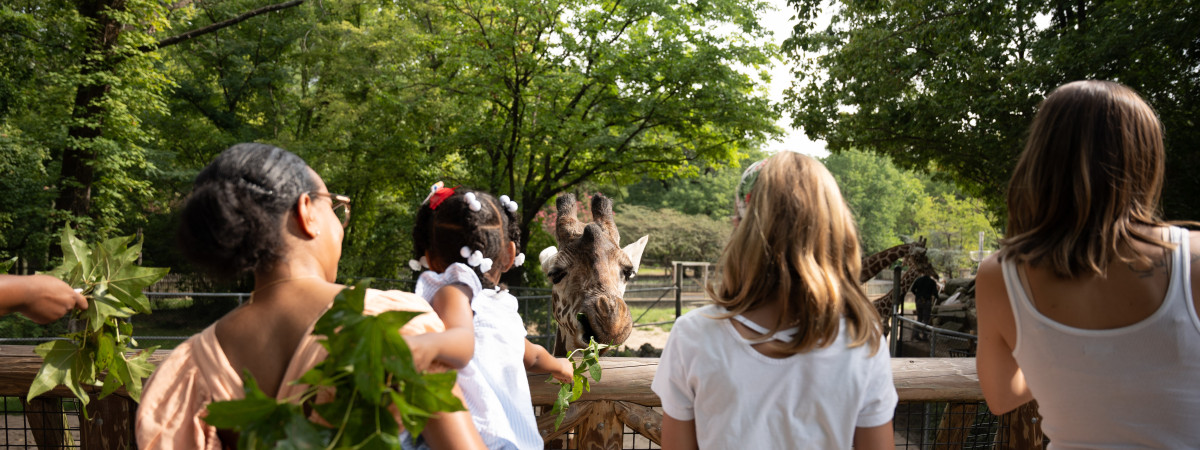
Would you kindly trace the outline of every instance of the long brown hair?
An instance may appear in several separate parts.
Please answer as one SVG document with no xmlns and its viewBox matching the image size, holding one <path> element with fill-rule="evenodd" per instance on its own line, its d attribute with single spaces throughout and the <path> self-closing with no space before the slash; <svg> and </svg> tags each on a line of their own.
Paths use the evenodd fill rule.
<svg viewBox="0 0 1200 450">
<path fill-rule="evenodd" d="M 798 325 L 800 331 L 783 351 L 794 354 L 828 346 L 838 337 L 840 319 L 845 316 L 853 348 L 868 343 L 873 353 L 878 351 L 882 333 L 879 317 L 858 282 L 861 263 L 857 232 L 851 215 L 832 176 L 824 166 L 813 158 L 785 150 L 766 160 L 751 190 L 746 215 L 735 229 L 721 259 L 722 273 L 719 286 L 709 286 L 707 290 L 716 303 L 729 311 L 728 317 L 774 303 L 782 305 L 782 312 L 770 332 Z"/>
<path fill-rule="evenodd" d="M 1158 208 L 1164 176 L 1164 149 L 1162 126 L 1154 110 L 1133 90 L 1116 82 L 1089 80 L 1069 83 L 1054 90 L 1041 104 L 1030 129 L 1028 140 L 1010 181 L 1007 194 L 1008 218 L 1006 234 L 1000 255 L 1024 263 L 1051 268 L 1058 277 L 1074 278 L 1086 275 L 1104 275 L 1112 260 L 1149 264 L 1149 258 L 1131 251 L 1130 245 L 1136 240 L 1170 250 L 1175 246 L 1150 233 L 1150 228 L 1164 225 Z"/>
</svg>

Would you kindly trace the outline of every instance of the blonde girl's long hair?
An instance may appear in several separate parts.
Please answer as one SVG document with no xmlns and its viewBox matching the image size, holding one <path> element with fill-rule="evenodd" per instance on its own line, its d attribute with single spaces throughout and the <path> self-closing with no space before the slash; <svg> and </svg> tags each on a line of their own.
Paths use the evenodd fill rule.
<svg viewBox="0 0 1200 450">
<path fill-rule="evenodd" d="M 780 304 L 782 311 L 770 333 L 794 326 L 800 327 L 794 340 L 783 348 L 783 352 L 795 354 L 829 346 L 837 339 L 841 319 L 845 316 L 852 347 L 869 344 L 873 355 L 879 348 L 882 332 L 879 317 L 858 281 L 861 263 L 857 232 L 851 215 L 832 176 L 824 166 L 813 158 L 785 150 L 766 160 L 751 190 L 746 214 L 734 230 L 721 258 L 722 274 L 718 285 L 706 288 L 716 304 L 728 310 L 726 318 L 770 304 Z"/>
<path fill-rule="evenodd" d="M 1069 83 L 1056 89 L 1042 102 L 1031 126 L 1025 148 L 1014 170 L 1007 192 L 1008 222 L 1000 256 L 1036 266 L 1045 266 L 1062 278 L 1103 275 L 1112 261 L 1151 263 L 1147 256 L 1135 253 L 1130 246 L 1135 240 L 1170 250 L 1174 247 L 1149 229 L 1165 225 L 1158 210 L 1165 169 L 1165 159 L 1162 127 L 1154 110 L 1132 89 L 1115 82 L 1088 80 Z"/>
</svg>

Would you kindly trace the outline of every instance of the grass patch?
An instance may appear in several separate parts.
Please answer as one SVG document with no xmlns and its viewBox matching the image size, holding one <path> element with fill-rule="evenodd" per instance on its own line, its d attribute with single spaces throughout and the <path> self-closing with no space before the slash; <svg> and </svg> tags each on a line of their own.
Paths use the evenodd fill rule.
<svg viewBox="0 0 1200 450">
<path fill-rule="evenodd" d="M 638 276 L 666 276 L 669 274 L 670 268 L 666 267 L 660 267 L 640 266 L 638 269 Z"/>
<path fill-rule="evenodd" d="M 635 324 L 641 324 L 671 321 L 676 320 L 674 304 L 666 307 L 661 306 L 650 308 L 631 307 L 631 313 L 634 320 Z M 673 323 L 656 325 L 659 328 L 668 332 L 672 329 Z M 685 314 L 689 311 L 695 309 L 700 306 L 693 306 L 683 305 L 681 314 Z"/>
</svg>

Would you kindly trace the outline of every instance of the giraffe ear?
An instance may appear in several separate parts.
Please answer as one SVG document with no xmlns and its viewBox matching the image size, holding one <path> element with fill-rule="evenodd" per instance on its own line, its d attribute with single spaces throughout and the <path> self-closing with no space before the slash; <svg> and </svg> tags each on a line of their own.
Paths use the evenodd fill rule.
<svg viewBox="0 0 1200 450">
<path fill-rule="evenodd" d="M 539 255 L 539 260 L 543 271 L 547 270 L 548 266 L 552 263 L 558 252 L 558 249 L 554 246 L 550 246 L 541 251 Z"/>
<path fill-rule="evenodd" d="M 648 240 L 648 235 L 645 235 L 635 242 L 623 248 L 624 253 L 630 258 L 635 273 L 640 265 L 640 259 L 643 253 Z"/>
</svg>

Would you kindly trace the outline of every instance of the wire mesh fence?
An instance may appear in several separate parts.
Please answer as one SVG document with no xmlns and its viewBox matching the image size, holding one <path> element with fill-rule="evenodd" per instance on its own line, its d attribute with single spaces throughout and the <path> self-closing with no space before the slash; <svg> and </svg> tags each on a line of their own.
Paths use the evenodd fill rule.
<svg viewBox="0 0 1200 450">
<path fill-rule="evenodd" d="M 80 443 L 81 439 L 79 405 L 78 401 L 72 398 L 39 398 L 27 404 L 21 397 L 0 397 L 0 425 L 4 425 L 0 446 L 5 449 L 36 449 L 40 448 L 69 449 L 81 448 Z"/>
<path fill-rule="evenodd" d="M 895 315 L 897 340 L 892 350 L 892 357 L 974 357 L 978 339 L 976 335 L 934 327 L 911 319 L 902 315 Z"/>
<path fill-rule="evenodd" d="M 1007 422 L 989 412 L 982 402 L 960 403 L 930 402 L 906 403 L 897 406 L 894 420 L 896 448 L 913 449 L 963 448 L 968 449 L 1001 448 L 1005 443 Z M 135 329 L 138 346 L 142 348 L 157 346 L 172 348 L 251 298 L 247 292 L 208 293 L 185 290 L 147 293 L 155 313 L 136 317 Z M 79 448 L 80 438 L 78 404 L 74 399 L 39 399 L 30 405 L 15 397 L 3 397 L 4 435 L 2 448 L 39 448 L 39 442 L 42 448 Z M 974 357 L 976 339 L 974 335 L 932 327 L 899 315 L 896 322 L 898 337 L 892 356 Z M 512 288 L 532 341 L 551 347 L 556 325 L 552 321 L 550 288 Z M 650 309 L 670 306 L 688 290 L 671 285 L 668 277 L 661 280 L 646 279 L 630 286 L 625 293 L 636 323 Z M 625 427 L 622 449 L 658 449 L 659 445 Z M 380 289 L 413 290 L 413 280 L 376 279 L 371 286 Z M 12 338 L 0 338 L 0 344 L 29 345 L 55 338 Z"/>
</svg>

